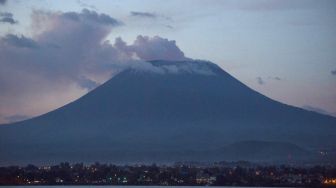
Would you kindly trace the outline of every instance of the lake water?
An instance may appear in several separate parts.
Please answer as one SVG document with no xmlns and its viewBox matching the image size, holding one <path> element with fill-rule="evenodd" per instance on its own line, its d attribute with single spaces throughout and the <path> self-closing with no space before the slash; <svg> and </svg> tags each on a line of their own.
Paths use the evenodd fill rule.
<svg viewBox="0 0 336 188">
<path fill-rule="evenodd" d="M 190 188 L 205 187 L 203 186 L 14 186 L 17 188 L 75 188 L 73 187 L 80 188 L 95 188 L 104 187 L 119 188 L 144 188 L 148 187 L 153 188 L 165 188 L 169 187 L 178 188 Z M 229 187 L 236 188 L 249 188 L 247 187 L 240 187 L 226 186 L 226 188 L 231 188 Z M 268 188 L 266 187 L 258 187 L 261 188 Z M 271 187 L 274 188 L 281 188 L 279 187 Z M 3 187 L 8 187 L 6 186 L 0 186 Z M 12 186 L 7 186 L 10 187 L 14 187 Z M 252 187 L 255 188 L 259 188 L 257 187 Z M 212 187 L 214 187 L 213 185 Z M 283 186 L 282 188 L 284 188 Z"/>
</svg>

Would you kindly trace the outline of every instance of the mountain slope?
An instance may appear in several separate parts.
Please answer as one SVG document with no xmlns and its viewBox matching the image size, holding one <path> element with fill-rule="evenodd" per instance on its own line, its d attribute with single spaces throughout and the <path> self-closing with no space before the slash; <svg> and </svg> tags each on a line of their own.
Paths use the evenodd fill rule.
<svg viewBox="0 0 336 188">
<path fill-rule="evenodd" d="M 65 160 L 70 161 L 93 161 L 100 160 L 113 162 L 118 161 L 167 161 L 200 159 L 195 155 L 190 155 L 202 151 L 219 149 L 229 144 L 246 140 L 263 140 L 292 143 L 308 149 L 314 152 L 323 149 L 336 150 L 336 134 L 334 130 L 336 125 L 336 118 L 307 111 L 274 101 L 250 89 L 214 64 L 201 61 L 175 62 L 160 61 L 153 61 L 142 67 L 130 68 L 120 73 L 99 87 L 77 100 L 65 106 L 41 116 L 33 119 L 0 127 L 0 158 L 3 163 L 25 162 L 53 162 Z"/>
</svg>

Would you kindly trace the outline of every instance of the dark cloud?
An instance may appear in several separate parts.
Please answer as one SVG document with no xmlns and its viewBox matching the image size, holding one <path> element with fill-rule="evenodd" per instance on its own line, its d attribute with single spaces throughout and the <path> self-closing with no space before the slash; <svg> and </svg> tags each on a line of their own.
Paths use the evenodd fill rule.
<svg viewBox="0 0 336 188">
<path fill-rule="evenodd" d="M 142 36 L 138 36 L 134 43 L 129 45 L 118 37 L 113 45 L 106 39 L 113 29 L 120 26 L 121 22 L 107 15 L 85 9 L 81 12 L 55 12 L 33 11 L 32 16 L 32 27 L 35 29 L 32 37 L 20 36 L 8 34 L 0 38 L 0 113 L 1 117 L 8 117 L 14 114 L 25 114 L 32 116 L 43 113 L 58 107 L 75 99 L 109 79 L 114 73 L 131 66 L 139 67 L 145 69 L 151 69 L 148 63 L 141 63 L 142 60 L 162 59 L 169 60 L 183 60 L 187 59 L 182 51 L 177 46 L 175 41 L 162 38 L 158 36 L 152 37 Z M 0 118 L 0 122 L 8 121 L 8 119 Z"/>
<path fill-rule="evenodd" d="M 279 81 L 281 80 L 281 78 L 277 76 L 273 77 L 274 76 L 269 76 L 268 79 Z"/>
<path fill-rule="evenodd" d="M 0 17 L 13 17 L 13 14 L 9 12 L 1 12 L 0 15 Z"/>
<path fill-rule="evenodd" d="M 0 5 L 2 5 L 6 4 L 7 0 L 0 0 Z"/>
<path fill-rule="evenodd" d="M 130 14 L 133 17 L 144 18 L 157 19 L 157 18 L 161 20 L 170 21 L 172 21 L 172 19 L 173 18 L 162 15 L 154 13 L 147 12 L 143 12 L 131 11 Z"/>
<path fill-rule="evenodd" d="M 147 12 L 140 12 L 132 11 L 131 14 L 131 16 L 141 17 L 146 18 L 155 18 L 158 16 L 156 14 Z"/>
<path fill-rule="evenodd" d="M 257 79 L 258 84 L 262 85 L 265 84 L 264 80 L 260 77 L 255 78 Z"/>
<path fill-rule="evenodd" d="M 282 80 L 280 77 L 276 76 L 270 76 L 266 77 L 262 78 L 264 77 L 257 77 L 256 80 L 257 78 L 257 83 L 261 85 L 267 84 L 266 83 L 266 81 L 273 80 L 278 81 Z"/>
<path fill-rule="evenodd" d="M 94 87 L 95 82 L 100 83 L 104 81 L 109 77 L 113 71 L 113 64 L 122 59 L 117 51 L 111 44 L 104 42 L 105 39 L 110 33 L 113 28 L 119 26 L 121 22 L 105 14 L 99 14 L 95 12 L 84 9 L 81 13 L 71 12 L 66 13 L 37 11 L 32 12 L 32 26 L 35 30 L 31 38 L 22 35 L 20 36 L 9 34 L 0 38 L 0 113 L 3 117 L 7 117 L 13 114 L 21 114 L 36 115 L 52 109 L 69 102 L 77 98 Z M 3 123 L 9 119 L 0 118 Z"/>
<path fill-rule="evenodd" d="M 71 12 L 67 12 L 62 14 L 63 17 L 66 18 L 76 21 L 85 22 L 91 22 L 99 24 L 103 24 L 115 26 L 122 25 L 122 22 L 119 21 L 106 14 L 99 14 L 95 11 L 91 11 L 87 9 L 83 9 L 81 13 Z"/>
<path fill-rule="evenodd" d="M 332 70 L 331 73 L 332 75 L 336 75 L 336 70 Z"/>
<path fill-rule="evenodd" d="M 23 48 L 38 48 L 38 44 L 32 39 L 24 37 L 26 36 L 21 35 L 21 37 L 19 37 L 15 35 L 11 34 L 7 34 L 6 36 L 1 39 L 2 42 L 12 46 Z"/>
<path fill-rule="evenodd" d="M 18 22 L 12 18 L 6 17 L 2 17 L 4 18 L 0 18 L 0 22 L 8 23 L 12 24 L 16 24 Z"/>
<path fill-rule="evenodd" d="M 3 12 L 1 13 L 0 14 L 0 22 L 14 24 L 18 23 L 18 21 L 13 18 L 13 14 L 8 12 Z"/>
</svg>

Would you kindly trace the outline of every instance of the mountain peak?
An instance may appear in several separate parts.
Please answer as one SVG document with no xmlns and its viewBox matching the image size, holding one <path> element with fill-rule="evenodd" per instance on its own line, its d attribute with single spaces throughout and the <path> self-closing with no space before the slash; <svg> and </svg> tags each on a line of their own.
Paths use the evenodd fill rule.
<svg viewBox="0 0 336 188">
<path fill-rule="evenodd" d="M 142 162 L 147 160 L 153 162 L 165 162 L 193 160 L 216 160 L 229 159 L 237 153 L 241 156 L 249 156 L 244 159 L 258 160 L 273 159 L 286 161 L 288 152 L 297 154 L 299 160 L 303 152 L 295 146 L 317 153 L 323 149 L 330 151 L 335 151 L 336 135 L 335 131 L 336 119 L 331 117 L 289 106 L 272 100 L 249 88 L 227 73 L 216 65 L 206 61 L 193 60 L 183 61 L 169 61 L 157 60 L 146 62 L 134 62 L 130 68 L 119 73 L 108 81 L 77 100 L 56 110 L 32 119 L 0 127 L 0 164 L 9 164 L 13 162 L 31 163 L 32 158 L 35 162 L 60 161 L 76 161 L 81 160 L 85 162 L 99 161 L 106 162 Z M 313 156 L 308 156 L 306 160 L 329 161 L 335 162 L 335 153 L 331 152 L 324 159 Z M 259 150 L 265 154 L 273 152 L 269 155 L 258 155 Z M 252 142 L 248 140 L 260 140 L 268 142 Z M 231 143 L 239 143 L 227 147 Z M 37 152 L 36 148 L 44 148 Z M 214 151 L 214 153 L 208 153 L 204 151 Z"/>
</svg>

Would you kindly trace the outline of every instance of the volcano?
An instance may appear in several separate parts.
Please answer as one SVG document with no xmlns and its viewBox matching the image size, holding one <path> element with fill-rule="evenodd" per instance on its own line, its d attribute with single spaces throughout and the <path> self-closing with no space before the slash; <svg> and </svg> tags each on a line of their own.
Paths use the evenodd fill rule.
<svg viewBox="0 0 336 188">
<path fill-rule="evenodd" d="M 102 85 L 75 101 L 55 110 L 35 118 L 15 123 L 0 126 L 0 165 L 38 163 L 44 164 L 64 161 L 75 162 L 109 162 L 113 163 L 199 161 L 241 160 L 264 161 L 296 161 L 334 162 L 336 145 L 336 118 L 301 109 L 275 101 L 251 89 L 211 62 L 194 60 L 177 62 L 158 60 L 131 67 L 122 71 Z"/>
</svg>

